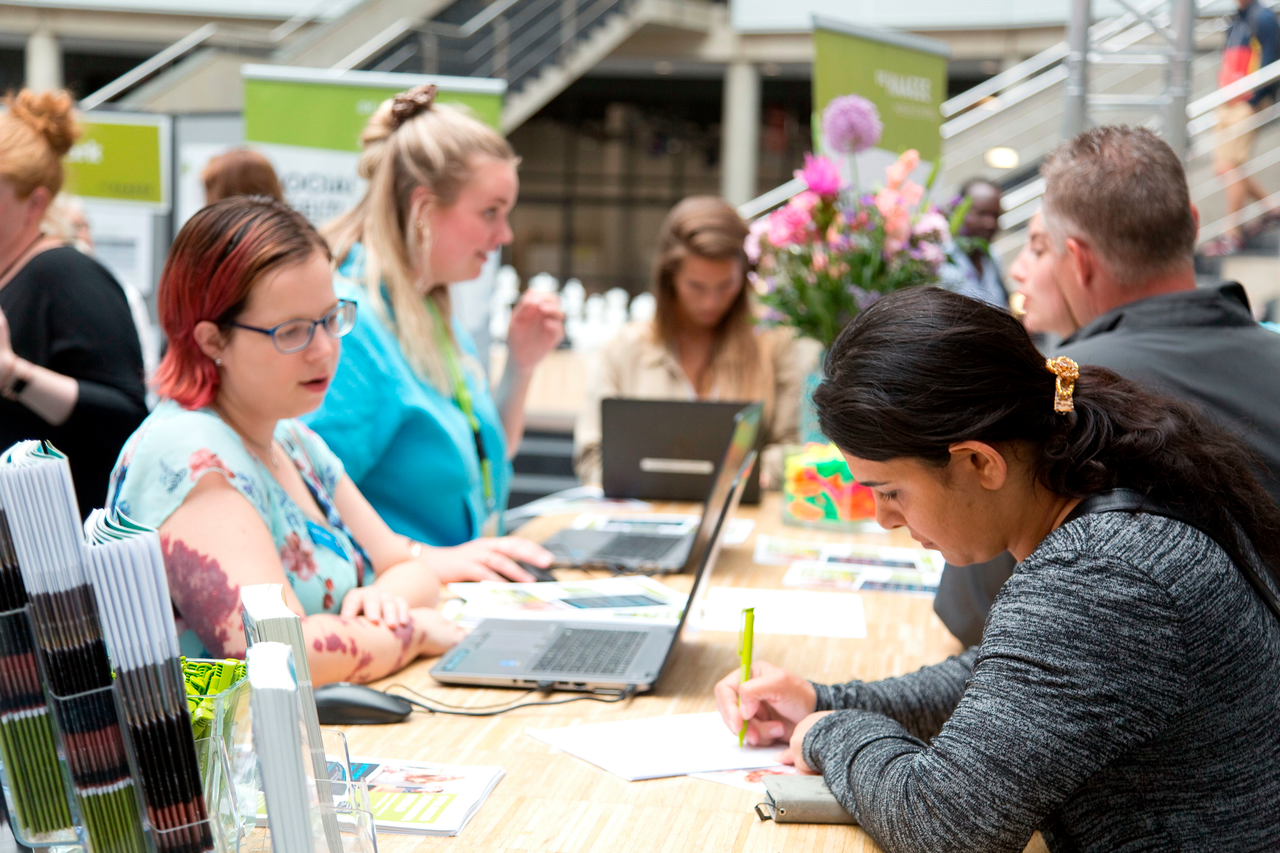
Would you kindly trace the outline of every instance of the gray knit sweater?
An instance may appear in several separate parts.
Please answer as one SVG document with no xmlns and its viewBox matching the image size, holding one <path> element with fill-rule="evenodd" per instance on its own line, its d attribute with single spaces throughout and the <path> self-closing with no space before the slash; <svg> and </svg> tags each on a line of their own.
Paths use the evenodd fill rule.
<svg viewBox="0 0 1280 853">
<path fill-rule="evenodd" d="M 1017 569 L 995 600 L 981 646 L 917 672 L 878 682 L 817 686 L 819 710 L 839 709 L 816 723 L 804 739 L 804 760 L 822 773 L 834 794 L 885 851 L 1020 851 L 1038 828 L 1052 851 L 1280 851 L 1280 623 L 1221 549 L 1201 532 L 1165 517 L 1121 513 L 1087 515 L 1054 531 Z"/>
</svg>

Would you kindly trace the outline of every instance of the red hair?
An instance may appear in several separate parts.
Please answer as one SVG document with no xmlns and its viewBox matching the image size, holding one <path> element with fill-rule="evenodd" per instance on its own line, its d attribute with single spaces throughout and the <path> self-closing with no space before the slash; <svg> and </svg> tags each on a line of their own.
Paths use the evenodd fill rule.
<svg viewBox="0 0 1280 853">
<path fill-rule="evenodd" d="M 208 405 L 215 399 L 220 382 L 218 368 L 197 344 L 193 330 L 199 322 L 213 321 L 225 334 L 244 309 L 255 283 L 265 274 L 279 268 L 304 262 L 318 252 L 329 258 L 328 246 L 306 219 L 282 203 L 262 196 L 238 196 L 221 201 L 197 212 L 182 228 L 171 247 L 159 285 L 157 301 L 160 325 L 168 339 L 168 349 L 155 374 L 156 392 L 191 410 Z"/>
</svg>

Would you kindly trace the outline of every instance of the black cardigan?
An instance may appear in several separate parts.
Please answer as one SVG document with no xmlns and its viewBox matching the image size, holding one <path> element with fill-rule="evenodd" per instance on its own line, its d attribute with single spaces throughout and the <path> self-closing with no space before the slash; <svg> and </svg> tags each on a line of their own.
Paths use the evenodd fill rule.
<svg viewBox="0 0 1280 853">
<path fill-rule="evenodd" d="M 23 439 L 46 439 L 68 455 L 82 515 L 105 503 L 109 475 L 122 445 L 147 415 L 141 349 L 125 294 L 118 282 L 101 264 L 71 247 L 60 247 L 37 254 L 0 291 L 0 307 L 8 318 L 14 352 L 24 359 L 79 381 L 78 401 L 67 420 L 61 426 L 53 427 L 20 402 L 0 398 L 0 451 Z"/>
</svg>

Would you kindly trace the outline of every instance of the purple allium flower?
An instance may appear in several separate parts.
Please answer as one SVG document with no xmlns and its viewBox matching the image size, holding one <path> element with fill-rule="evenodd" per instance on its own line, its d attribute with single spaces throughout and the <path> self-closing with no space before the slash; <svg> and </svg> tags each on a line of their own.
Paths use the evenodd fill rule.
<svg viewBox="0 0 1280 853">
<path fill-rule="evenodd" d="M 848 95 L 834 98 L 824 110 L 822 118 L 822 130 L 827 143 L 833 151 L 848 154 L 858 154 L 876 145 L 880 140 L 883 130 L 883 125 L 879 117 L 877 108 L 868 100 L 856 95 Z"/>
<path fill-rule="evenodd" d="M 838 167 L 828 158 L 805 153 L 804 168 L 793 173 L 795 177 L 805 182 L 809 189 L 814 193 L 824 198 L 831 199 L 838 195 L 841 187 L 841 181 Z"/>
</svg>

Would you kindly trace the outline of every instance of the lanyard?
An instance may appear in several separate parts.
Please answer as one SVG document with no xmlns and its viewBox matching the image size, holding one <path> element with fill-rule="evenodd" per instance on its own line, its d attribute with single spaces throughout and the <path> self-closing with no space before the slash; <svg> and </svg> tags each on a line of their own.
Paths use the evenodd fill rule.
<svg viewBox="0 0 1280 853">
<path fill-rule="evenodd" d="M 437 336 L 450 382 L 453 388 L 453 400 L 467 420 L 473 435 L 483 481 L 483 493 L 487 515 L 491 516 L 495 511 L 496 499 L 492 463 L 485 450 L 481 432 L 481 424 L 474 411 L 470 391 L 465 380 L 465 375 L 447 326 L 434 300 L 428 297 L 425 302 L 437 328 Z"/>
</svg>

